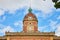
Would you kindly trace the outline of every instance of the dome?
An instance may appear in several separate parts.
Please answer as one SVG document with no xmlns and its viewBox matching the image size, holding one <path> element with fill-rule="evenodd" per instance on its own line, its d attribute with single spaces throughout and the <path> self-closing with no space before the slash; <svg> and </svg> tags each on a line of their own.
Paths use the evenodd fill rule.
<svg viewBox="0 0 60 40">
<path fill-rule="evenodd" d="M 38 21 L 36 17 L 32 12 L 32 9 L 30 7 L 29 12 L 26 16 L 25 14 L 24 21 L 30 21 L 30 20 L 34 21 Z"/>
</svg>

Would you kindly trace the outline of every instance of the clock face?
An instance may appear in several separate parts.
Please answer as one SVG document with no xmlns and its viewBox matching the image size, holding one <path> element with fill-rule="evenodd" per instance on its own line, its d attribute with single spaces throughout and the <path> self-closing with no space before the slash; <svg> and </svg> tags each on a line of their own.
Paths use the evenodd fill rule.
<svg viewBox="0 0 60 40">
<path fill-rule="evenodd" d="M 29 26 L 29 30 L 33 31 L 32 30 L 32 26 Z"/>
<path fill-rule="evenodd" d="M 28 20 L 32 20 L 32 17 L 30 16 L 29 15 Z"/>
<path fill-rule="evenodd" d="M 34 26 L 30 24 L 27 26 L 27 31 L 32 32 L 34 30 Z"/>
</svg>

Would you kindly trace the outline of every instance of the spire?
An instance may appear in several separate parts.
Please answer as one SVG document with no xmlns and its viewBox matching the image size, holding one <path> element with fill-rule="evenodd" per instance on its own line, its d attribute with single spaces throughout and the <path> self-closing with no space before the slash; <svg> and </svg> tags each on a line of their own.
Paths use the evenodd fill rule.
<svg viewBox="0 0 60 40">
<path fill-rule="evenodd" d="M 30 12 L 32 12 L 32 9 L 30 8 L 27 10 Z"/>
<path fill-rule="evenodd" d="M 30 5 L 28 11 L 31 12 L 32 12 L 31 5 L 32 0 L 30 0 Z"/>
</svg>

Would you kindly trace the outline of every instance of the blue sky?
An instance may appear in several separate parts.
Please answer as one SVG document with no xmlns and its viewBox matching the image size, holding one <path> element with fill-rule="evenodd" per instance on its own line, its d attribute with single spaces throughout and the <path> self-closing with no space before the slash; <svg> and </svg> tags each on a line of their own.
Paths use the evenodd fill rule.
<svg viewBox="0 0 60 40">
<path fill-rule="evenodd" d="M 28 9 L 30 6 L 30 1 L 31 1 L 31 3 L 32 13 L 35 14 L 38 19 L 38 30 L 41 32 L 56 32 L 54 33 L 58 36 L 60 36 L 60 9 L 55 9 L 54 4 L 51 0 L 47 0 L 43 1 L 44 0 L 0 0 L 0 36 L 2 36 L 6 34 L 4 33 L 9 31 L 10 32 L 20 32 L 24 29 L 22 28 L 23 26 L 23 22 L 24 16 L 28 13 Z M 60 1 L 60 0 L 59 0 L 59 1 Z"/>
</svg>

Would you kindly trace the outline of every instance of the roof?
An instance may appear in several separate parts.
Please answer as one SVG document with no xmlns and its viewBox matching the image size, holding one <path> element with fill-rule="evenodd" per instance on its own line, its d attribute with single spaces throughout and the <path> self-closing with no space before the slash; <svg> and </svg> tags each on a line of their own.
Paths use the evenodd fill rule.
<svg viewBox="0 0 60 40">
<path fill-rule="evenodd" d="M 7 38 L 4 36 L 0 36 L 0 40 L 1 39 L 5 40 Z"/>
<path fill-rule="evenodd" d="M 16 35 L 20 35 L 20 36 L 24 35 L 22 36 L 26 35 L 27 37 L 27 35 L 38 36 L 52 36 L 56 33 L 52 32 L 30 32 L 32 33 L 28 32 L 6 32 L 6 36 L 11 35 L 11 36 Z"/>
<path fill-rule="evenodd" d="M 35 21 L 33 20 L 38 21 L 36 17 L 33 13 L 28 13 L 26 16 L 25 14 L 24 21 L 27 21 L 29 17 L 32 17 L 32 21 Z M 30 19 L 30 21 L 31 21 L 31 20 Z"/>
<path fill-rule="evenodd" d="M 60 39 L 60 36 L 56 36 L 55 34 L 54 39 Z"/>
<path fill-rule="evenodd" d="M 0 36 L 0 39 L 3 40 L 1 39 L 6 40 L 6 36 L 53 36 L 54 38 L 52 39 L 57 40 L 59 39 L 60 40 L 60 36 L 56 36 L 54 32 L 31 32 L 33 33 L 26 32 L 28 33 L 22 32 L 6 32 L 6 35 L 4 36 Z"/>
<path fill-rule="evenodd" d="M 32 12 L 32 9 L 30 8 L 27 10 L 29 11 L 28 14 L 26 14 L 23 21 L 27 21 L 29 17 L 32 18 L 32 21 L 35 21 L 33 20 L 38 21 L 36 17 Z M 30 19 L 30 21 L 31 21 L 31 20 Z"/>
</svg>

